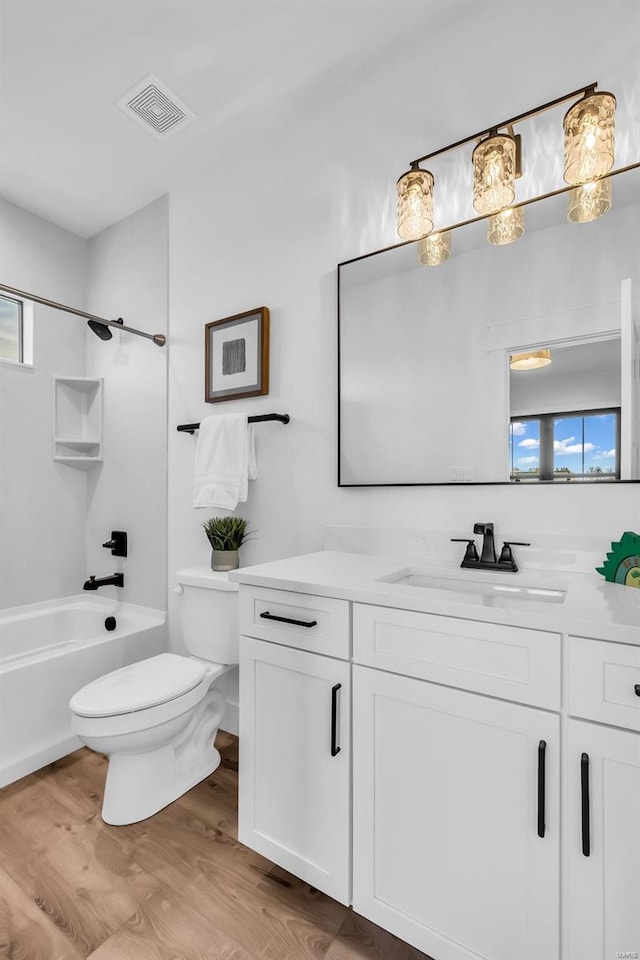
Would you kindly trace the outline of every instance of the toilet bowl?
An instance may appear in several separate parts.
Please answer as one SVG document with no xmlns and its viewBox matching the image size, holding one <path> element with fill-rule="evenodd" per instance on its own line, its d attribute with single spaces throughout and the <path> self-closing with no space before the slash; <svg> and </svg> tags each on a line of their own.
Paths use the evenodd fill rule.
<svg viewBox="0 0 640 960">
<path fill-rule="evenodd" d="M 221 761 L 213 742 L 224 715 L 227 673 L 238 660 L 237 585 L 229 582 L 227 575 L 201 567 L 178 571 L 176 575 L 187 656 L 165 653 L 111 672 L 86 685 L 71 698 L 72 729 L 88 747 L 109 757 L 102 813 L 103 821 L 114 826 L 137 822 L 155 814 L 213 772 Z M 215 653 L 222 654 L 224 662 L 214 658 Z"/>
</svg>

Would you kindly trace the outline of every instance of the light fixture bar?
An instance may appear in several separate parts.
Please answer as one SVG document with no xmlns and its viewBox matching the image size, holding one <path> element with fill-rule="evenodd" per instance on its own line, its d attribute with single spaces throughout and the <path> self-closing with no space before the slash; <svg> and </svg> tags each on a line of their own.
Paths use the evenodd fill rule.
<svg viewBox="0 0 640 960">
<path fill-rule="evenodd" d="M 502 128 L 514 125 L 528 118 L 539 114 L 553 108 L 558 105 L 576 97 L 581 94 L 593 93 L 597 87 L 597 83 L 592 83 L 516 116 L 484 129 L 479 132 L 425 155 L 411 162 L 410 167 L 421 163 L 473 141 L 483 138 L 489 134 L 495 133 Z"/>
<path fill-rule="evenodd" d="M 510 209 L 524 208 L 531 204 L 557 196 L 568 194 L 576 189 L 572 184 L 564 187 L 535 196 L 511 205 Z M 392 244 L 369 253 L 348 259 L 339 263 L 338 266 L 343 266 L 358 261 L 366 259 L 377 254 L 408 245 L 417 241 L 401 241 L 400 243 Z M 475 217 L 437 228 L 437 233 L 442 233 L 489 219 L 490 214 Z M 640 160 L 631 164 L 610 171 L 602 180 L 611 179 L 620 174 L 640 168 Z"/>
</svg>

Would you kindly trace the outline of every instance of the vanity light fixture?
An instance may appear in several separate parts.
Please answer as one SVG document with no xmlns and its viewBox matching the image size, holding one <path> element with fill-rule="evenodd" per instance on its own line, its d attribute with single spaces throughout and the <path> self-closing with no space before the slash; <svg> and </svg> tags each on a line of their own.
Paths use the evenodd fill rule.
<svg viewBox="0 0 640 960">
<path fill-rule="evenodd" d="M 603 216 L 611 209 L 612 201 L 612 183 L 609 177 L 588 182 L 576 187 L 568 193 L 567 219 L 571 222 L 581 223 L 595 220 Z"/>
<path fill-rule="evenodd" d="M 580 96 L 564 116 L 564 180 L 571 186 L 578 187 L 591 181 L 597 181 L 611 171 L 614 161 L 615 111 L 616 100 L 612 93 L 596 92 L 597 83 L 592 83 L 478 132 L 416 159 L 410 163 L 410 169 L 397 180 L 398 216 L 398 233 L 403 241 L 421 240 L 433 232 L 434 214 L 434 174 L 419 165 L 436 157 L 475 142 L 472 154 L 473 170 L 473 206 L 478 215 L 491 217 L 488 227 L 489 242 L 499 245 L 516 241 L 524 234 L 524 214 L 520 208 L 511 209 L 515 199 L 515 180 L 521 176 L 521 136 L 514 132 L 514 127 L 523 121 Z M 603 187 L 603 197 L 595 204 L 597 192 L 581 191 L 570 201 L 569 218 L 579 223 L 605 214 L 607 187 Z M 427 244 L 423 244 L 418 254 L 420 262 L 430 264 Z M 526 198 L 526 203 L 545 198 L 551 193 Z M 441 233 L 443 238 L 449 230 L 443 229 Z"/>
<path fill-rule="evenodd" d="M 605 92 L 596 93 L 594 87 L 587 90 L 582 98 L 567 111 L 564 118 L 564 180 L 571 185 L 579 185 L 606 175 L 613 168 L 615 149 L 615 117 L 616 99 L 611 93 Z"/>
<path fill-rule="evenodd" d="M 549 365 L 552 361 L 551 351 L 548 348 L 536 351 L 531 351 L 510 356 L 510 369 L 515 370 L 532 370 L 541 368 Z"/>
<path fill-rule="evenodd" d="M 451 233 L 448 231 L 437 231 L 419 240 L 418 245 L 418 260 L 420 264 L 433 267 L 445 263 L 451 257 Z"/>
<path fill-rule="evenodd" d="M 525 213 L 523 207 L 510 207 L 488 218 L 487 237 L 489 243 L 493 245 L 504 245 L 512 243 L 520 239 L 525 234 Z"/>
<path fill-rule="evenodd" d="M 411 169 L 401 176 L 397 182 L 397 197 L 398 233 L 401 238 L 408 241 L 417 240 L 429 234 L 433 228 L 433 200 L 434 176 L 427 170 L 420 170 L 417 163 L 411 163 Z"/>
</svg>

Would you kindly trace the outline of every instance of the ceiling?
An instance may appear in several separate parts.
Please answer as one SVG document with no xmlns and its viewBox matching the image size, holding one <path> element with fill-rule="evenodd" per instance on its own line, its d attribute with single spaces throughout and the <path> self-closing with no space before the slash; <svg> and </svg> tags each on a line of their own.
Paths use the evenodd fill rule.
<svg viewBox="0 0 640 960">
<path fill-rule="evenodd" d="M 393 50 L 420 27 L 432 29 L 442 15 L 453 10 L 447 0 L 360 0 L 340 2 L 305 0 L 124 0 L 4 0 L 0 3 L 2 45 L 0 135 L 0 195 L 83 236 L 90 236 L 167 191 L 188 174 L 202 151 L 215 155 L 216 150 L 256 151 L 266 124 L 296 123 L 304 113 L 304 91 L 321 90 L 325 98 L 337 93 L 344 84 Z M 198 115 L 196 123 L 161 143 L 114 106 L 122 94 L 148 73 L 153 73 Z"/>
<path fill-rule="evenodd" d="M 545 100 L 594 79 L 613 86 L 635 110 L 638 100 L 638 5 L 623 0 L 395 0 L 0 0 L 0 195 L 82 236 L 91 236 L 187 180 L 205 165 L 214 170 L 219 159 L 259 157 L 268 137 L 298 129 L 321 109 L 356 101 L 353 142 L 393 157 L 394 168 L 430 142 L 435 148 L 496 117 Z M 122 94 L 151 72 L 198 116 L 193 124 L 162 143 L 115 107 Z M 398 111 L 398 85 L 414 100 Z M 628 77 L 624 91 L 620 89 L 620 76 Z"/>
</svg>

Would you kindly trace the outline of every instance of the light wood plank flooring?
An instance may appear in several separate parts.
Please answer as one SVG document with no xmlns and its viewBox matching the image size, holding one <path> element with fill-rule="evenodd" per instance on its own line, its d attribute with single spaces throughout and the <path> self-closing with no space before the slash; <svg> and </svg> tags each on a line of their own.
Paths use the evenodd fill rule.
<svg viewBox="0 0 640 960">
<path fill-rule="evenodd" d="M 0 959 L 5 960 L 234 960 L 424 960 L 424 955 L 297 879 L 237 842 L 237 739 L 222 733 L 217 741 L 224 761 L 214 774 L 150 820 L 127 827 L 109 827 L 99 817 L 107 762 L 85 748 L 0 791 Z"/>
</svg>

